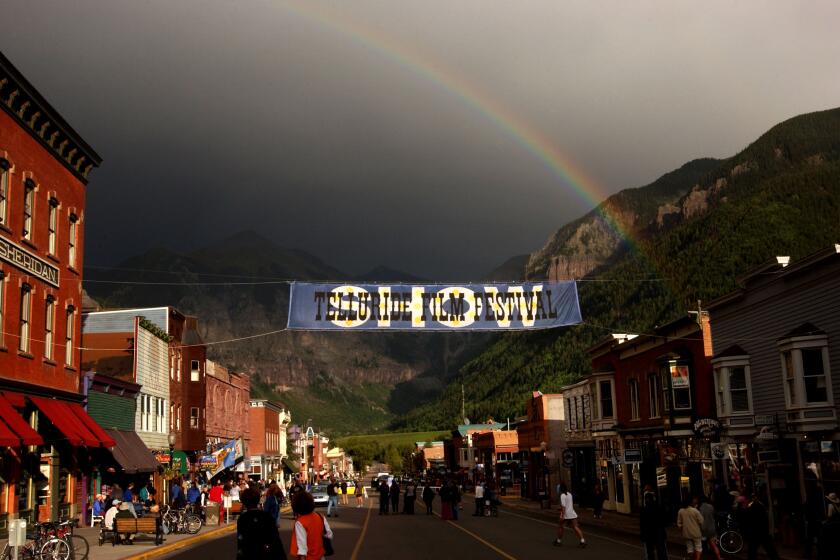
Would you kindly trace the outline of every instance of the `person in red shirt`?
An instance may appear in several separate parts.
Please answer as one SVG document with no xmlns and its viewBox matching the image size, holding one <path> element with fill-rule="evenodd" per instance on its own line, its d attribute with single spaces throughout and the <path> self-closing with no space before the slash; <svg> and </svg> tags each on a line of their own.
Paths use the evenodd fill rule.
<svg viewBox="0 0 840 560">
<path fill-rule="evenodd" d="M 325 550 L 323 544 L 323 536 L 332 540 L 333 534 L 328 523 L 324 517 L 314 511 L 315 507 L 312 495 L 307 492 L 296 492 L 292 498 L 292 509 L 296 516 L 291 542 L 290 553 L 292 559 L 299 560 L 322 560 L 325 556 Z"/>
</svg>

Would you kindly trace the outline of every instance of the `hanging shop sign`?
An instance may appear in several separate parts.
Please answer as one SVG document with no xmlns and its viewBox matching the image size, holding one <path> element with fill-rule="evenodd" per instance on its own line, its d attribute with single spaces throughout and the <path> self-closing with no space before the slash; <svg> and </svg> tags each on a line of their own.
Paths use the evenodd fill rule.
<svg viewBox="0 0 840 560">
<path fill-rule="evenodd" d="M 222 447 L 210 455 L 202 456 L 199 460 L 201 467 L 206 469 L 208 478 L 211 479 L 224 470 L 232 467 L 243 460 L 244 456 L 244 450 L 243 441 L 241 438 L 230 441 Z"/>
<path fill-rule="evenodd" d="M 625 449 L 623 454 L 624 464 L 639 464 L 643 462 L 642 449 Z"/>
<path fill-rule="evenodd" d="M 727 444 L 723 443 L 710 443 L 710 450 L 712 459 L 719 460 L 723 460 L 727 458 Z"/>
<path fill-rule="evenodd" d="M 693 427 L 695 434 L 701 437 L 708 438 L 713 437 L 719 433 L 721 429 L 721 424 L 717 419 L 711 418 L 700 418 L 694 422 Z"/>
<path fill-rule="evenodd" d="M 574 464 L 574 452 L 570 449 L 564 449 L 562 452 L 562 463 L 563 467 L 568 468 L 573 468 Z"/>
<path fill-rule="evenodd" d="M 581 319 L 576 283 L 569 281 L 550 283 L 440 285 L 323 284 L 292 283 L 288 324 L 288 329 L 309 330 L 493 330 L 497 331 L 543 329 L 579 324 Z"/>
</svg>

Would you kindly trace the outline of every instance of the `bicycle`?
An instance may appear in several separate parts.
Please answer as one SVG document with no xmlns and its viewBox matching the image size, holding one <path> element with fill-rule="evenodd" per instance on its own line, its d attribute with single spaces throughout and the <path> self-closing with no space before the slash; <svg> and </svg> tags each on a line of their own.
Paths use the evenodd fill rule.
<svg viewBox="0 0 840 560">
<path fill-rule="evenodd" d="M 732 555 L 739 553 L 743 547 L 744 541 L 742 536 L 738 530 L 736 521 L 731 514 L 727 514 L 725 521 L 722 522 L 723 530 L 720 534 L 718 541 L 720 547 L 723 552 Z"/>
<path fill-rule="evenodd" d="M 89 544 L 83 536 L 75 534 L 76 520 L 66 520 L 59 522 L 52 522 L 41 524 L 43 525 L 46 536 L 59 538 L 69 544 L 71 552 L 71 558 L 74 560 L 87 560 L 89 553 Z"/>
<path fill-rule="evenodd" d="M 74 557 L 70 541 L 54 535 L 56 523 L 41 524 L 37 523 L 32 526 L 32 531 L 27 532 L 25 543 L 18 548 L 18 560 L 70 560 Z M 7 543 L 0 554 L 0 560 L 10 560 L 12 556 L 12 547 Z"/>
<path fill-rule="evenodd" d="M 161 512 L 161 516 L 162 526 L 164 534 L 183 532 L 189 534 L 194 534 L 199 531 L 203 523 L 200 516 L 194 513 L 188 512 L 186 508 L 180 509 L 174 509 L 166 505 Z"/>
</svg>

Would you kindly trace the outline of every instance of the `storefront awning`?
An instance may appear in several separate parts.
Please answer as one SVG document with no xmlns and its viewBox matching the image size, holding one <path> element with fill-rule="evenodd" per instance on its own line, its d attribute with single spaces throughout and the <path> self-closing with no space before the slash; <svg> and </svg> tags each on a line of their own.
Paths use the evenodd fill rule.
<svg viewBox="0 0 840 560">
<path fill-rule="evenodd" d="M 21 444 L 26 445 L 39 445 L 44 443 L 43 439 L 23 418 L 14 408 L 4 395 L 0 395 L 0 417 L 8 426 L 18 439 L 14 444 L 5 444 L 16 446 Z"/>
<path fill-rule="evenodd" d="M 44 413 L 47 417 L 72 445 L 94 447 L 114 447 L 115 441 L 97 426 L 99 434 L 95 434 L 87 425 L 95 423 L 78 404 L 43 397 L 29 396 L 30 399 L 40 411 Z"/>
<path fill-rule="evenodd" d="M 123 468 L 125 472 L 129 474 L 146 473 L 151 473 L 156 471 L 159 465 L 152 453 L 135 432 L 131 431 L 125 431 L 114 429 L 107 429 L 103 431 L 116 443 L 112 447 L 111 451 L 115 459 Z"/>
</svg>

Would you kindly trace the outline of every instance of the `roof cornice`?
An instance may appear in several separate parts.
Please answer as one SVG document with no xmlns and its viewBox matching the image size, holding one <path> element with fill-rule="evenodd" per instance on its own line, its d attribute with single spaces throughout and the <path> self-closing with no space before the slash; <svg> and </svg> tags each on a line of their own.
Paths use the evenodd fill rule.
<svg viewBox="0 0 840 560">
<path fill-rule="evenodd" d="M 12 64 L 0 51 L 0 106 L 26 130 L 48 151 L 83 183 L 87 185 L 87 179 L 91 170 L 101 164 L 101 158 L 46 100 L 24 76 Z"/>
</svg>

